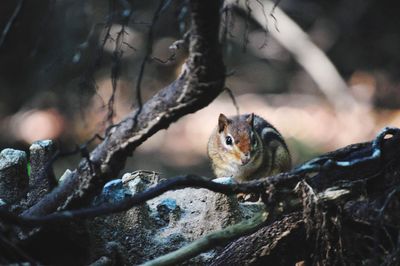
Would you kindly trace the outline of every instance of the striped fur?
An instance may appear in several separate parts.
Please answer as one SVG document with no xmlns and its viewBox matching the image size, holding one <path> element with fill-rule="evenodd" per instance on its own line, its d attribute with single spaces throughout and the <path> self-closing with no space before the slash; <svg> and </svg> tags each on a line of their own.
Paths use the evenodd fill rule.
<svg viewBox="0 0 400 266">
<path fill-rule="evenodd" d="M 211 161 L 214 172 L 217 177 L 233 177 L 239 181 L 248 180 L 268 176 L 289 170 L 291 166 L 290 154 L 281 134 L 269 123 L 259 116 L 251 114 L 247 114 L 228 118 L 221 114 L 218 120 L 218 126 L 213 132 L 209 140 L 208 147 L 208 155 Z M 225 139 L 229 136 L 232 140 L 232 145 L 228 145 Z"/>
</svg>

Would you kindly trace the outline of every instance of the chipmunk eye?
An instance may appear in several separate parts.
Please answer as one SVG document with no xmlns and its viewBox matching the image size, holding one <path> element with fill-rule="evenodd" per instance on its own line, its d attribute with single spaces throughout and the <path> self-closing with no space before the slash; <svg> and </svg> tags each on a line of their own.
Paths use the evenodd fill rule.
<svg viewBox="0 0 400 266">
<path fill-rule="evenodd" d="M 226 140 L 226 144 L 228 145 L 232 145 L 232 138 L 229 136 L 227 136 L 225 140 Z"/>
</svg>

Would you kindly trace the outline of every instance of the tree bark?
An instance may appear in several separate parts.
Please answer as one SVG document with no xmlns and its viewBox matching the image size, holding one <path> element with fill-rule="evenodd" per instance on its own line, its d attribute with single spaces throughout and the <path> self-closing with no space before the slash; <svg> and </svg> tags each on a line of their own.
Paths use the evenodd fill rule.
<svg viewBox="0 0 400 266">
<path fill-rule="evenodd" d="M 133 110 L 123 121 L 111 128 L 102 143 L 97 146 L 90 154 L 90 162 L 83 158 L 78 168 L 60 185 L 27 211 L 24 215 L 31 216 L 38 216 L 50 213 L 58 209 L 71 208 L 84 205 L 108 180 L 115 178 L 124 166 L 127 157 L 131 156 L 136 147 L 158 131 L 164 129 L 184 115 L 194 112 L 208 105 L 224 89 L 225 72 L 219 40 L 219 15 L 220 1 L 206 0 L 191 0 L 190 4 L 191 10 L 191 27 L 189 49 L 189 56 L 184 65 L 182 73 L 177 79 L 146 102 L 141 110 L 137 109 Z"/>
<path fill-rule="evenodd" d="M 294 175 L 287 175 L 285 179 L 277 176 L 274 184 L 275 204 L 287 201 L 288 209 L 280 214 L 275 215 L 275 219 L 269 224 L 251 235 L 242 237 L 225 247 L 210 265 L 295 265 L 296 263 L 308 265 L 360 265 L 364 264 L 375 265 L 397 265 L 399 261 L 400 239 L 400 209 L 400 155 L 400 130 L 397 128 L 391 139 L 384 139 L 384 135 L 378 136 L 382 142 L 380 146 L 381 155 L 375 158 L 378 139 L 371 143 L 354 144 L 333 152 L 321 156 L 311 161 L 321 161 L 321 166 L 318 171 L 304 172 L 293 170 Z M 279 198 L 279 192 L 285 189 L 297 191 L 303 203 L 292 206 L 288 202 L 293 199 L 287 193 Z M 294 186 L 291 180 L 302 180 Z"/>
</svg>

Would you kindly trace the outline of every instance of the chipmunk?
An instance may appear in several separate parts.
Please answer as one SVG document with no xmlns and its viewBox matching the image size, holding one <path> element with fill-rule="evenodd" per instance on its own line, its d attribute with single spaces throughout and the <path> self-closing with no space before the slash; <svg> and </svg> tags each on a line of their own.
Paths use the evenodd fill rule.
<svg viewBox="0 0 400 266">
<path fill-rule="evenodd" d="M 233 177 L 239 182 L 273 175 L 290 169 L 291 165 L 291 158 L 287 146 L 280 133 L 270 124 L 262 118 L 252 113 L 227 118 L 224 114 L 220 114 L 217 127 L 210 136 L 207 152 L 212 164 L 214 172 L 217 177 Z"/>
</svg>

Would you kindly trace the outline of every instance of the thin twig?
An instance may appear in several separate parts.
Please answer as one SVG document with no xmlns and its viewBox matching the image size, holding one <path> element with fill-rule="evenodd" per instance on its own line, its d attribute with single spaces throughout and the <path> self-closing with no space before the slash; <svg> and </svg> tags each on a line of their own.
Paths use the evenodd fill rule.
<svg viewBox="0 0 400 266">
<path fill-rule="evenodd" d="M 109 14 L 105 23 L 104 22 L 104 27 L 103 31 L 104 33 L 104 37 L 102 40 L 101 44 L 96 47 L 96 56 L 94 61 L 93 61 L 85 72 L 79 85 L 80 93 L 82 94 L 84 90 L 89 90 L 95 94 L 99 96 L 99 98 L 102 102 L 102 107 L 107 105 L 103 99 L 98 92 L 98 87 L 94 75 L 95 71 L 99 68 L 103 60 L 104 53 L 105 47 L 108 41 L 113 40 L 110 32 L 112 27 L 115 15 L 115 1 L 109 0 Z M 79 97 L 80 112 L 82 120 L 85 120 L 83 104 L 83 97 Z"/>
<path fill-rule="evenodd" d="M 7 251 L 5 250 L 8 250 L 12 253 L 19 257 L 17 258 L 23 260 L 30 263 L 28 264 L 30 265 L 38 265 L 38 263 L 32 258 L 28 255 L 22 250 L 13 243 L 6 238 L 1 234 L 0 235 L 0 247 L 2 247 L 2 253 Z"/>
<path fill-rule="evenodd" d="M 217 192 L 228 194 L 257 192 L 261 193 L 265 190 L 264 183 L 268 183 L 268 180 L 263 179 L 256 182 L 252 181 L 239 184 L 221 184 L 204 177 L 193 175 L 187 175 L 174 178 L 171 178 L 134 196 L 113 204 L 105 204 L 95 207 L 84 209 L 60 212 L 38 217 L 30 216 L 18 216 L 5 210 L 0 210 L 0 217 L 4 222 L 8 222 L 24 226 L 37 226 L 71 220 L 79 218 L 90 218 L 125 211 L 133 207 L 141 204 L 170 190 L 180 189 L 188 187 L 201 188 L 205 188 Z"/>
<path fill-rule="evenodd" d="M 10 30 L 18 15 L 19 14 L 24 2 L 24 0 L 19 0 L 15 9 L 2 32 L 0 39 L 0 48 L 1 48 Z"/>
<path fill-rule="evenodd" d="M 181 117 L 207 106 L 223 90 L 225 78 L 225 68 L 223 64 L 221 49 L 218 39 L 218 31 L 219 19 L 220 1 L 204 0 L 191 0 L 190 5 L 190 10 L 192 25 L 192 31 L 190 42 L 189 56 L 185 64 L 188 68 L 176 80 L 158 92 L 144 104 L 138 117 L 138 109 L 132 110 L 118 125 L 109 130 L 106 139 L 95 148 L 90 154 L 90 159 L 94 168 L 94 175 L 90 169 L 86 159 L 81 160 L 79 165 L 68 178 L 52 191 L 46 195 L 32 207 L 32 215 L 42 215 L 54 212 L 58 209 L 75 208 L 87 204 L 106 182 L 119 174 L 123 167 L 127 157 L 142 143 L 158 131 L 167 127 Z M 133 122 L 136 116 L 137 123 Z"/>
<path fill-rule="evenodd" d="M 221 31 L 220 35 L 221 43 L 224 47 L 227 47 L 226 43 L 228 35 L 228 31 L 229 13 L 230 9 L 229 5 L 225 5 L 222 9 L 221 13 L 224 15 L 221 15 Z"/>
<path fill-rule="evenodd" d="M 126 25 L 128 25 L 133 12 L 132 6 L 128 2 L 124 0 L 119 0 L 120 4 L 124 7 L 122 14 L 123 19 L 120 31 L 117 34 L 115 41 L 114 52 L 113 50 L 112 58 L 111 73 L 112 93 L 107 104 L 108 110 L 105 122 L 109 125 L 107 126 L 113 125 L 114 111 L 115 98 L 117 89 L 118 80 L 120 75 L 121 69 L 121 61 L 123 54 L 124 37 L 127 33 L 125 30 Z"/>
<path fill-rule="evenodd" d="M 233 93 L 231 89 L 227 87 L 225 87 L 225 91 L 227 92 L 231 99 L 236 110 L 237 115 L 241 114 L 240 113 L 239 106 Z"/>
<path fill-rule="evenodd" d="M 188 43 L 190 34 L 190 31 L 187 31 L 183 36 L 183 38 L 175 41 L 169 46 L 169 50 L 172 51 L 170 55 L 165 59 L 164 60 L 160 58 L 152 56 L 151 55 L 151 59 L 156 61 L 162 64 L 166 64 L 172 62 L 176 59 L 178 51 L 185 43 Z"/>
<path fill-rule="evenodd" d="M 30 58 L 34 58 L 37 54 L 44 38 L 46 34 L 45 33 L 49 31 L 49 27 L 52 23 L 50 20 L 52 16 L 53 14 L 54 16 L 55 5 L 57 0 L 52 0 L 48 1 L 48 6 L 45 14 L 41 19 L 39 29 L 36 31 L 39 33 L 37 36 L 32 49 L 30 53 Z M 54 61 L 45 68 L 45 71 L 49 71 L 55 65 L 59 64 L 58 60 L 59 61 L 63 62 L 63 57 L 62 55 L 57 57 Z"/>
<path fill-rule="evenodd" d="M 158 20 L 161 13 L 164 7 L 167 2 L 167 0 L 161 0 L 156 10 L 152 19 L 152 22 L 150 26 L 147 38 L 147 47 L 144 58 L 143 59 L 141 63 L 139 72 L 136 84 L 136 97 L 138 105 L 138 108 L 136 114 L 134 118 L 135 124 L 137 123 L 137 119 L 139 114 L 141 113 L 143 106 L 141 91 L 141 86 L 146 64 L 151 55 L 153 50 L 152 45 L 153 47 L 154 35 L 154 29 L 155 25 Z"/>
<path fill-rule="evenodd" d="M 228 184 L 222 184 L 214 182 L 204 177 L 193 175 L 189 175 L 171 178 L 141 193 L 135 195 L 120 202 L 113 204 L 106 204 L 91 208 L 55 213 L 46 216 L 38 217 L 26 216 L 20 217 L 6 211 L 0 211 L 0 218 L 7 222 L 23 225 L 37 226 L 48 223 L 52 223 L 79 218 L 87 218 L 110 214 L 128 210 L 133 207 L 143 203 L 150 199 L 158 196 L 169 190 L 180 189 L 187 187 L 204 188 L 217 192 L 226 194 L 251 193 L 249 192 L 264 194 L 268 193 L 268 188 L 272 185 L 276 187 L 289 187 L 293 186 L 303 178 L 303 171 L 308 172 L 311 167 L 306 167 L 304 171 L 294 170 L 290 173 L 267 177 L 262 179 L 240 183 Z M 363 159 L 355 159 L 345 164 L 339 160 L 337 166 L 344 167 L 351 167 L 355 165 L 350 162 L 355 161 L 357 164 L 368 160 L 377 159 L 368 156 Z M 395 135 L 392 127 L 381 132 L 371 146 L 380 146 L 383 139 L 386 133 L 390 132 Z M 304 165 L 309 166 L 314 164 L 306 163 Z M 316 165 L 314 170 L 318 170 Z M 376 154 L 375 150 L 373 153 Z"/>
<path fill-rule="evenodd" d="M 248 43 L 249 43 L 249 39 L 250 23 L 251 16 L 252 10 L 250 7 L 250 3 L 248 2 L 251 0 L 245 0 L 246 16 L 245 23 L 245 27 L 244 31 L 243 40 L 242 51 L 245 52 L 246 52 Z"/>
<path fill-rule="evenodd" d="M 275 1 L 273 6 L 271 10 L 269 15 L 273 18 L 274 22 L 275 29 L 278 33 L 279 32 L 278 23 L 278 22 L 277 18 L 276 18 L 274 13 L 276 8 L 277 8 L 281 1 L 282 0 L 278 0 L 276 1 Z"/>
<path fill-rule="evenodd" d="M 264 37 L 263 42 L 260 46 L 259 49 L 262 49 L 266 47 L 267 45 L 267 39 L 269 30 L 268 27 L 268 19 L 266 13 L 264 4 L 259 0 L 256 0 L 256 1 L 260 6 L 264 15 L 265 23 L 264 27 L 262 27 L 262 29 L 264 33 Z"/>
<path fill-rule="evenodd" d="M 399 187 L 394 188 L 388 195 L 385 200 L 384 204 L 382 206 L 379 210 L 379 214 L 378 216 L 379 220 L 381 220 L 384 214 L 387 207 L 395 195 L 399 192 L 400 192 L 400 186 L 397 186 Z"/>
<path fill-rule="evenodd" d="M 265 19 L 263 10 L 259 6 L 259 2 L 263 3 L 266 9 L 271 11 L 269 14 L 274 21 L 275 27 L 270 27 L 269 34 L 285 48 L 289 52 L 293 55 L 294 59 L 299 63 L 315 82 L 320 90 L 332 105 L 337 113 L 343 113 L 343 110 L 349 110 L 358 104 L 355 98 L 349 92 L 348 86 L 336 68 L 323 51 L 312 42 L 306 32 L 303 31 L 278 5 L 280 1 L 265 0 L 251 1 L 240 2 L 240 7 L 243 18 L 250 22 L 257 22 L 254 26 L 264 28 L 264 23 Z M 226 0 L 231 4 L 235 0 Z M 251 15 L 248 11 L 249 7 L 252 10 Z M 262 51 L 267 59 L 269 57 Z M 313 61 L 308 59 L 313 57 Z M 279 21 L 279 30 L 277 23 Z"/>
<path fill-rule="evenodd" d="M 268 214 L 265 212 L 261 212 L 256 215 L 252 218 L 248 220 L 243 221 L 237 224 L 230 226 L 218 231 L 210 233 L 204 237 L 193 242 L 175 251 L 165 255 L 159 257 L 151 261 L 142 264 L 142 266 L 159 266 L 176 265 L 186 260 L 194 257 L 206 251 L 225 244 L 231 241 L 240 237 L 254 232 L 267 220 Z"/>
</svg>

